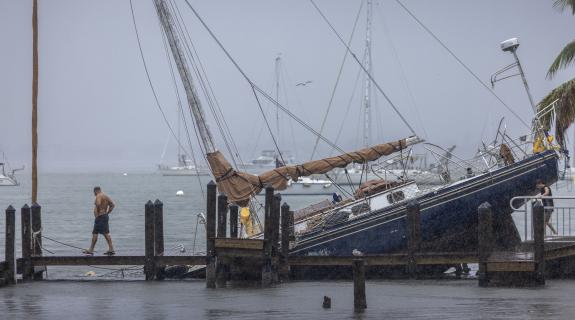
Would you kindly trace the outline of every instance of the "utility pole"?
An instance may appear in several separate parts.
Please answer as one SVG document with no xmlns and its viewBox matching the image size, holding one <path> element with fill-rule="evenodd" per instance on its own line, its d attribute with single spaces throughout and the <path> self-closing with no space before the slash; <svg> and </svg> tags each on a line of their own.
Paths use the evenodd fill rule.
<svg viewBox="0 0 575 320">
<path fill-rule="evenodd" d="M 33 0 L 32 30 L 33 34 L 33 69 L 32 92 L 32 196 L 31 201 L 36 204 L 37 200 L 37 190 L 38 180 L 37 163 L 38 141 L 38 134 L 37 130 L 38 122 L 37 112 L 38 96 L 38 20 L 37 7 L 38 5 L 37 0 Z"/>
</svg>

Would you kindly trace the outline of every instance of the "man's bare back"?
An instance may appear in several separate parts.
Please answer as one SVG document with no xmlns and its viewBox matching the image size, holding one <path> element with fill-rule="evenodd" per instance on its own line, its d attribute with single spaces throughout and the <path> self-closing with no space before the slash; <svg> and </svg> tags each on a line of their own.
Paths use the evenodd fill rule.
<svg viewBox="0 0 575 320">
<path fill-rule="evenodd" d="M 111 213 L 115 206 L 115 205 L 111 199 L 105 194 L 102 192 L 100 192 L 96 194 L 95 199 L 94 216 L 97 217 L 102 215 Z"/>
</svg>

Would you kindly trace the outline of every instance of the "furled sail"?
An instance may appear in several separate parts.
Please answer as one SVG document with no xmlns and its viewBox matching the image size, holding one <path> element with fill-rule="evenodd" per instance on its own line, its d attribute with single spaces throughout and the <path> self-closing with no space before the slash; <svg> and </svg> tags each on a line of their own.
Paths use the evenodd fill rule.
<svg viewBox="0 0 575 320">
<path fill-rule="evenodd" d="M 236 171 L 225 158 L 221 152 L 217 151 L 207 154 L 207 159 L 216 180 L 219 190 L 227 195 L 229 200 L 240 205 L 246 205 L 250 197 L 260 192 L 263 187 L 269 184 L 277 190 L 282 190 L 286 188 L 289 180 L 296 181 L 299 177 L 312 175 L 326 173 L 336 168 L 343 168 L 352 163 L 363 163 L 376 160 L 383 156 L 389 155 L 421 141 L 418 137 L 410 137 L 397 141 L 373 146 L 356 151 L 318 160 L 310 161 L 302 164 L 279 167 L 261 174 L 259 176 L 243 172 Z"/>
</svg>

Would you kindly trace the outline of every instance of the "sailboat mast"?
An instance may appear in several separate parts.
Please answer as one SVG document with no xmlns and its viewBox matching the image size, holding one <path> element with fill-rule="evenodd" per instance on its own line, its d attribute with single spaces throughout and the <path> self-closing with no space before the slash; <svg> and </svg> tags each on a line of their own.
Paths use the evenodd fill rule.
<svg viewBox="0 0 575 320">
<path fill-rule="evenodd" d="M 278 55 L 275 60 L 275 65 L 276 87 L 276 101 L 279 101 L 280 79 L 280 67 L 281 57 Z M 279 108 L 276 108 L 276 135 L 278 143 L 278 145 L 282 145 L 279 143 L 280 135 L 280 129 L 279 112 Z M 277 154 L 279 155 L 275 158 L 281 158 L 281 154 Z M 280 149 L 277 153 L 281 153 Z"/>
<path fill-rule="evenodd" d="M 371 144 L 370 138 L 371 134 L 371 80 L 367 74 L 364 77 L 364 86 L 363 109 L 364 114 L 363 137 L 363 146 L 368 148 Z M 364 60 L 364 64 L 365 68 L 369 74 L 372 74 L 371 38 L 372 10 L 372 0 L 367 0 L 366 27 L 365 52 Z"/>
<path fill-rule="evenodd" d="M 37 162 L 38 138 L 37 128 L 38 120 L 37 114 L 38 94 L 38 29 L 37 0 L 33 0 L 32 30 L 33 32 L 33 70 L 32 93 L 32 188 L 31 199 L 32 203 L 37 202 L 38 181 Z"/>
<path fill-rule="evenodd" d="M 216 151 L 212 136 L 209 130 L 203 109 L 193 82 L 192 75 L 188 68 L 188 66 L 184 51 L 181 46 L 181 42 L 174 25 L 174 21 L 165 0 L 154 0 L 155 6 L 162 26 L 168 40 L 169 45 L 186 93 L 187 99 L 192 111 L 193 116 L 196 123 L 205 153 L 211 153 Z"/>
<path fill-rule="evenodd" d="M 180 142 L 181 140 L 181 117 L 183 113 L 182 112 L 182 108 L 179 98 L 178 101 L 177 106 L 178 104 L 177 113 L 177 134 L 178 142 L 177 140 L 178 150 L 178 155 L 177 153 L 178 159 L 178 164 L 181 165 L 182 159 L 182 147 Z M 185 166 L 185 162 L 183 165 Z"/>
</svg>

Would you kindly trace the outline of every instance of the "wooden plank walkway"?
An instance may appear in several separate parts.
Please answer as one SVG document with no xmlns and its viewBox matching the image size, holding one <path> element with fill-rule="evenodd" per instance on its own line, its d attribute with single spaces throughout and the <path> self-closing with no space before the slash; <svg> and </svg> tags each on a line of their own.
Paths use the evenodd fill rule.
<svg viewBox="0 0 575 320">
<path fill-rule="evenodd" d="M 31 258 L 33 265 L 40 266 L 68 266 L 91 265 L 144 265 L 145 261 L 145 256 L 64 256 L 40 256 Z M 160 265 L 206 265 L 206 256 L 156 256 L 155 261 Z"/>
</svg>

